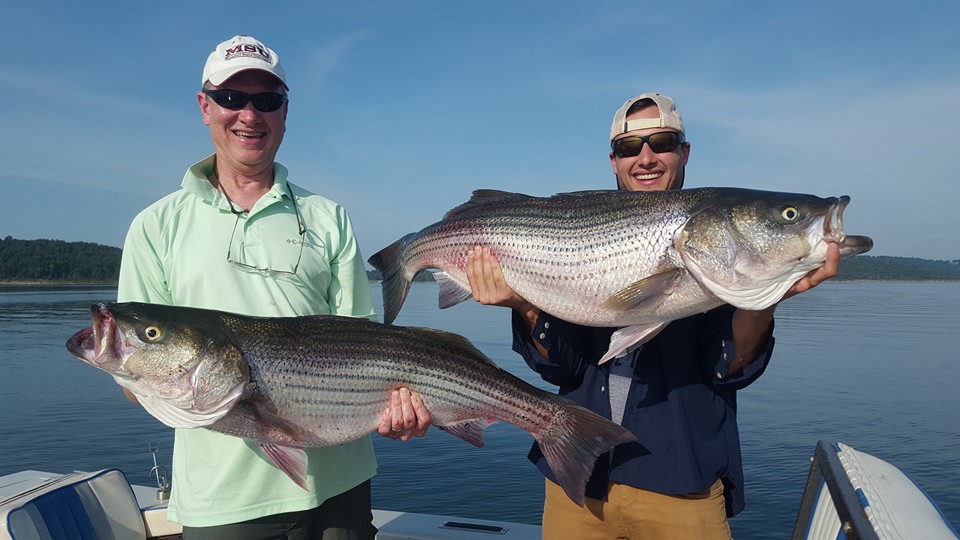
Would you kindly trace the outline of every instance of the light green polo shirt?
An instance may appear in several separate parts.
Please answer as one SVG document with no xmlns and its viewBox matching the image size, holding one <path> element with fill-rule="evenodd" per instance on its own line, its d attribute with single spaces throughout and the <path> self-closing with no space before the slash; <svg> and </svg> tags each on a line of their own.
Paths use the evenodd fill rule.
<svg viewBox="0 0 960 540">
<path fill-rule="evenodd" d="M 133 220 L 124 244 L 118 294 L 119 302 L 136 301 L 213 309 L 259 316 L 292 316 L 334 314 L 376 319 L 362 257 L 346 212 L 337 204 L 287 182 L 288 169 L 276 163 L 274 185 L 253 207 L 248 215 L 232 213 L 227 199 L 206 180 L 214 168 L 214 155 L 192 166 L 185 175 L 180 189 L 148 207 Z M 173 460 L 173 483 L 168 516 L 174 522 L 197 527 L 234 523 L 277 513 L 307 510 L 374 477 L 377 468 L 370 436 L 343 446 L 307 449 L 309 491 L 302 490 L 260 453 L 255 444 L 243 439 L 199 428 L 176 430 Z M 297 221 L 286 186 L 290 185 L 306 231 L 302 252 Z M 246 268 L 227 261 L 228 248 L 233 261 L 255 267 Z"/>
</svg>

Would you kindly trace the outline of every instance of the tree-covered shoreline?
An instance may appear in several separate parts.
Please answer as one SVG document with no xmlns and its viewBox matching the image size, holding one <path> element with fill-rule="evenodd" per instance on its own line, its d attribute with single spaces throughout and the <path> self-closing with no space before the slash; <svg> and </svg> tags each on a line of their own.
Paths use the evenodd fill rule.
<svg viewBox="0 0 960 540">
<path fill-rule="evenodd" d="M 116 247 L 86 242 L 68 242 L 60 240 L 19 240 L 8 236 L 0 241 L 0 286 L 8 287 L 31 286 L 115 286 L 118 278 L 122 250 Z M 960 260 L 935 260 L 903 257 L 862 255 L 842 262 L 836 281 L 960 281 Z M 421 272 L 415 281 L 434 281 L 431 272 Z M 380 281 L 381 276 L 378 270 L 367 270 L 368 278 L 372 281 Z"/>
</svg>

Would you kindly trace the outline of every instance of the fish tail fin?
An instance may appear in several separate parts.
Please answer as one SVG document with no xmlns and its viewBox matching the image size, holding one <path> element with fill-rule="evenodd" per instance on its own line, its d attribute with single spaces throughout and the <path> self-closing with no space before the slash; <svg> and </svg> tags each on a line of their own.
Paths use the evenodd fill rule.
<svg viewBox="0 0 960 540">
<path fill-rule="evenodd" d="M 586 485 L 593 471 L 597 458 L 619 444 L 637 440 L 635 436 L 628 430 L 580 406 L 569 404 L 561 407 L 550 426 L 537 441 L 546 459 L 558 482 L 570 499 L 583 507 Z"/>
<path fill-rule="evenodd" d="M 384 309 L 383 322 L 389 324 L 395 320 L 406 298 L 417 270 L 407 268 L 403 256 L 406 247 L 418 234 L 411 233 L 376 253 L 368 259 L 368 263 L 381 272 L 382 276 L 382 292 Z"/>
</svg>

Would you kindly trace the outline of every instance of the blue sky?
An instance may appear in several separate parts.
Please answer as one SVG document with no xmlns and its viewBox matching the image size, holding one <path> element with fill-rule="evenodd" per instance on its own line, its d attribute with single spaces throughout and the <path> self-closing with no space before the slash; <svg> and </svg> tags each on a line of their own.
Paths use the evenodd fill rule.
<svg viewBox="0 0 960 540">
<path fill-rule="evenodd" d="M 0 237 L 61 239 L 121 246 L 130 219 L 154 200 L 177 189 L 186 167 L 213 151 L 194 98 L 206 56 L 221 41 L 242 33 L 257 37 L 279 53 L 288 73 L 291 99 L 286 138 L 278 156 L 296 183 L 340 202 L 351 214 L 365 256 L 435 221 L 479 187 L 539 194 L 614 187 L 606 140 L 613 113 L 627 98 L 647 90 L 674 96 L 683 115 L 692 147 L 686 187 L 730 186 L 853 197 L 844 217 L 847 233 L 873 236 L 874 254 L 960 260 L 960 3 L 956 1 L 664 2 L 371 1 L 341 2 L 69 2 L 4 0 L 1 23 L 0 88 L 4 96 L 0 130 Z"/>
</svg>

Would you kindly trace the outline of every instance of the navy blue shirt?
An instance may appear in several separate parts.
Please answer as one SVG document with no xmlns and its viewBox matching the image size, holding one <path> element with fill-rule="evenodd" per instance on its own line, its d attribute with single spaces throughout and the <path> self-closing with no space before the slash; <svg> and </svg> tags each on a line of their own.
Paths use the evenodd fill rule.
<svg viewBox="0 0 960 540">
<path fill-rule="evenodd" d="M 756 360 L 738 374 L 728 377 L 727 364 L 734 359 L 731 323 L 734 307 L 726 305 L 669 324 L 656 336 L 626 358 L 634 364 L 622 425 L 636 435 L 638 441 L 620 445 L 598 459 L 586 491 L 588 497 L 605 500 L 608 480 L 663 494 L 687 494 L 706 490 L 718 479 L 723 480 L 727 516 L 737 515 L 744 507 L 742 462 L 736 414 L 736 391 L 749 385 L 761 375 L 768 364 L 774 345 L 773 324 Z M 513 312 L 513 347 L 544 380 L 559 387 L 558 393 L 610 419 L 609 375 L 613 360 L 598 366 L 597 361 L 606 351 L 614 328 L 590 328 L 566 322 L 542 312 L 533 331 L 529 332 L 521 317 Z M 528 456 L 545 476 L 557 481 L 535 442 Z M 547 350 L 550 360 L 544 359 L 534 345 L 534 339 Z"/>
</svg>

